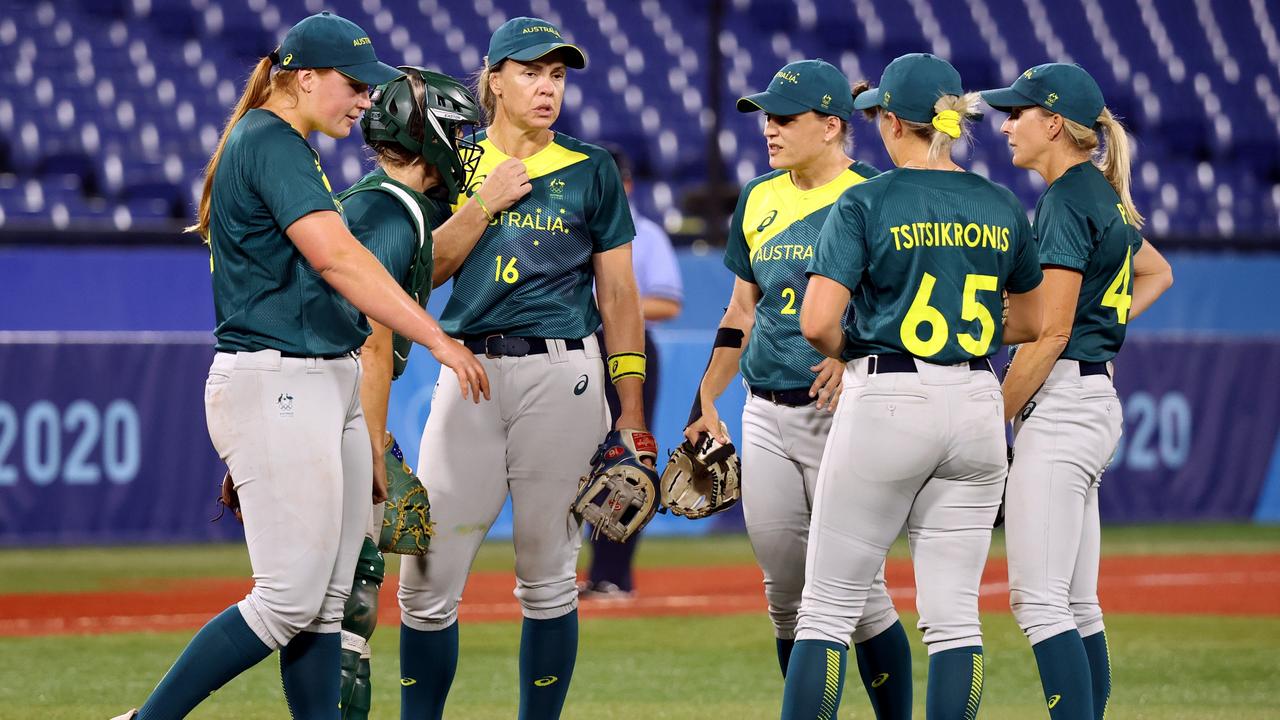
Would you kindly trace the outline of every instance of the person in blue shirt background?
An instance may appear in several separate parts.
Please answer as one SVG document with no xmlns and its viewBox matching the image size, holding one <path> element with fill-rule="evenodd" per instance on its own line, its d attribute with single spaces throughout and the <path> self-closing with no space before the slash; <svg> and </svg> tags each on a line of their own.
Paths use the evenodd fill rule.
<svg viewBox="0 0 1280 720">
<path fill-rule="evenodd" d="M 636 231 L 632 246 L 632 260 L 646 325 L 645 338 L 645 353 L 648 359 L 648 374 L 644 387 L 644 402 L 646 425 L 652 429 L 660 378 L 659 356 L 651 330 L 655 324 L 676 318 L 682 310 L 683 286 L 678 261 L 670 239 L 659 223 L 638 214 L 632 205 L 632 216 Z M 587 578 L 579 583 L 579 598 L 584 599 L 629 599 L 635 592 L 632 565 L 639 538 L 638 532 L 623 543 L 616 543 L 601 535 L 592 538 L 592 558 Z M 626 193 L 630 195 L 634 186 L 631 163 L 624 151 L 616 146 L 606 146 L 618 167 Z M 619 401 L 612 385 L 606 385 L 606 396 L 612 417 L 619 415 Z"/>
</svg>

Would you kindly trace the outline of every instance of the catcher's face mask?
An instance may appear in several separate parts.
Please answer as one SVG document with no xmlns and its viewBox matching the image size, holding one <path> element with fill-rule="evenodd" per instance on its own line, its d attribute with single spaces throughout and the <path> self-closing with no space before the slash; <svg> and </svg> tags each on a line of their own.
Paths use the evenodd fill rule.
<svg viewBox="0 0 1280 720">
<path fill-rule="evenodd" d="M 361 126 L 366 142 L 390 142 L 419 155 L 439 172 L 441 182 L 427 192 L 428 196 L 453 204 L 466 188 L 479 163 L 483 150 L 474 140 L 475 127 L 480 123 L 480 108 L 471 93 L 458 81 L 446 75 L 415 66 L 405 66 L 400 69 L 422 80 L 423 89 L 421 105 L 416 99 L 408 75 L 373 89 L 370 98 L 373 106 L 362 117 Z"/>
</svg>

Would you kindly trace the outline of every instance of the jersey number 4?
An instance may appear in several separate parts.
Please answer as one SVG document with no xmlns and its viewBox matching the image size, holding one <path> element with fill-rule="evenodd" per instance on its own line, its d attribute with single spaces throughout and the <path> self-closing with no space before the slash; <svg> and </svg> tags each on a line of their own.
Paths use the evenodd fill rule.
<svg viewBox="0 0 1280 720">
<path fill-rule="evenodd" d="M 1101 301 L 1101 306 L 1115 308 L 1118 324 L 1127 324 L 1127 319 L 1132 303 L 1132 248 L 1127 251 L 1123 265 L 1109 286 Z"/>
<path fill-rule="evenodd" d="M 950 336 L 950 330 L 945 316 L 941 311 L 929 304 L 937 279 L 929 273 L 924 273 L 918 290 L 900 327 L 900 338 L 906 351 L 918 357 L 926 358 L 936 355 L 944 349 Z M 962 320 L 978 322 L 980 334 L 977 338 L 967 333 L 956 333 L 956 339 L 962 349 L 976 357 L 983 357 L 988 354 L 995 334 L 995 320 L 987 307 L 978 301 L 977 295 L 980 291 L 995 292 L 998 288 L 998 277 L 988 275 L 970 274 L 965 277 L 960 316 Z M 923 325 L 928 327 L 927 337 L 922 338 L 920 331 Z"/>
</svg>

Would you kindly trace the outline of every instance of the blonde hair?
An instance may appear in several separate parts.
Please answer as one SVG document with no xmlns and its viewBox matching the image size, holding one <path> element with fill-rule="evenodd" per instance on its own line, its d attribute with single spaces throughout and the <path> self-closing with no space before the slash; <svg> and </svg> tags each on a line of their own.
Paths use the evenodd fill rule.
<svg viewBox="0 0 1280 720">
<path fill-rule="evenodd" d="M 1117 193 L 1130 224 L 1140 230 L 1145 219 L 1137 210 L 1133 202 L 1130 190 L 1131 176 L 1131 149 L 1125 128 L 1109 109 L 1104 107 L 1094 127 L 1088 127 L 1064 117 L 1064 126 L 1069 137 L 1079 149 L 1089 152 L 1091 161 L 1095 164 Z M 1099 150 L 1099 133 L 1102 137 L 1102 149 Z"/>
<path fill-rule="evenodd" d="M 927 158 L 928 164 L 932 164 L 945 157 L 950 157 L 952 144 L 959 139 L 970 140 L 972 118 L 977 116 L 980 98 L 979 93 L 967 93 L 963 95 L 944 95 L 937 100 L 933 108 L 935 115 L 949 110 L 958 113 L 961 134 L 959 138 L 954 138 L 940 131 L 930 123 L 920 123 L 898 118 L 906 130 L 930 142 Z M 867 80 L 861 80 L 853 85 L 852 92 L 854 98 L 872 88 Z M 868 120 L 875 120 L 883 109 L 879 105 L 862 111 Z"/>
<path fill-rule="evenodd" d="M 967 93 L 963 95 L 943 95 L 935 103 L 933 109 L 936 115 L 949 110 L 958 113 L 961 136 L 954 138 L 940 131 L 930 123 L 919 123 L 900 119 L 904 127 L 930 143 L 926 162 L 931 165 L 944 158 L 950 158 L 953 143 L 961 139 L 968 141 L 971 137 L 971 117 L 978 112 L 980 97 L 979 93 Z"/>
<path fill-rule="evenodd" d="M 213 181 L 227 140 L 232 130 L 249 110 L 263 106 L 274 92 L 282 92 L 295 97 L 294 85 L 296 78 L 296 70 L 282 70 L 272 73 L 273 60 L 268 56 L 260 59 L 247 80 L 242 95 L 228 118 L 214 152 L 206 165 L 201 199 L 198 208 L 196 223 L 185 228 L 185 232 L 196 232 L 208 243 L 211 197 Z"/>
<path fill-rule="evenodd" d="M 490 66 L 486 56 L 483 66 L 475 76 L 475 85 L 476 95 L 484 113 L 486 126 L 492 124 L 496 115 L 497 105 L 497 97 L 493 92 L 490 86 L 490 79 L 493 73 L 499 71 L 505 60 L 500 61 L 496 66 Z"/>
</svg>

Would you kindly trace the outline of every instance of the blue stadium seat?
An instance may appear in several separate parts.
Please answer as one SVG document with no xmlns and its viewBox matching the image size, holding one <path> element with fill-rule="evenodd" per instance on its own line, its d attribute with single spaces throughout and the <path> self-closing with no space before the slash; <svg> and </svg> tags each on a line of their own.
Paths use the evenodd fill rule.
<svg viewBox="0 0 1280 720">
<path fill-rule="evenodd" d="M 726 52 L 720 83 L 725 173 L 735 180 L 768 170 L 758 117 L 739 115 L 732 106 L 740 93 L 762 89 L 778 66 L 797 57 L 822 57 L 874 81 L 892 57 L 911 51 L 943 51 L 973 89 L 1007 83 L 1024 68 L 1053 59 L 1080 62 L 1096 75 L 1114 110 L 1138 138 L 1134 198 L 1172 234 L 1275 233 L 1280 207 L 1280 63 L 1265 41 L 1252 4 L 1237 11 L 1220 3 L 1189 4 L 1178 0 L 1071 0 L 1003 3 L 878 0 L 728 0 L 719 44 Z M 48 0 L 32 3 L 0 0 L 0 170 L 17 178 L 0 189 L 0 205 L 7 222 L 55 222 L 49 203 L 73 220 L 142 223 L 165 213 L 188 212 L 191 190 L 254 60 L 275 47 L 288 24 L 323 5 L 312 0 Z M 569 10 L 546 0 L 495 0 L 481 4 L 431 0 L 409 3 L 369 0 L 340 9 L 368 30 L 384 59 L 395 62 L 408 58 L 456 75 L 472 75 L 495 25 L 514 15 L 549 13 L 591 58 L 587 72 L 572 75 L 559 131 L 621 144 L 633 157 L 639 184 L 635 203 L 659 219 L 676 210 L 681 192 L 706 178 L 708 18 L 705 4 L 643 0 L 591 0 Z M 1010 186 L 1029 206 L 1043 189 L 1039 181 L 1011 166 L 998 121 L 980 123 L 965 163 Z M 336 183 L 363 169 L 359 137 L 326 145 L 321 158 Z M 872 127 L 857 120 L 857 157 L 887 169 L 889 162 Z M 32 207 L 28 181 L 47 184 L 52 201 Z M 65 175 L 79 175 L 78 196 L 57 190 Z M 1202 163 L 1219 168 L 1211 183 L 1200 182 Z M 1276 24 L 1280 14 L 1262 4 L 1269 23 Z M 94 193 L 110 199 L 105 205 L 84 198 Z"/>
</svg>

